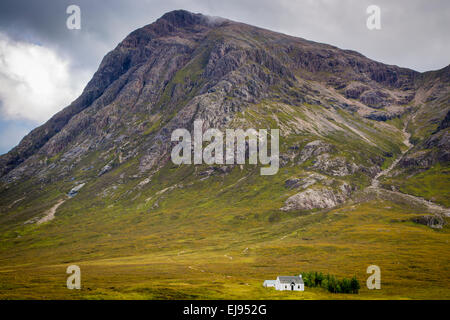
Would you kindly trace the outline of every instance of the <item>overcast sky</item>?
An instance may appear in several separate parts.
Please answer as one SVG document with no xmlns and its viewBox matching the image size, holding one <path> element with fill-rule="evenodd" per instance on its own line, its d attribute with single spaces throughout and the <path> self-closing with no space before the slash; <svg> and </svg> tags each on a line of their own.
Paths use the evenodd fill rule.
<svg viewBox="0 0 450 320">
<path fill-rule="evenodd" d="M 341 48 L 355 50 L 374 60 L 422 71 L 439 69 L 450 64 L 450 0 L 246 0 L 143 0 L 139 1 L 125 0 L 1 0 L 0 5 L 0 154 L 6 152 L 18 143 L 22 137 L 32 129 L 48 120 L 52 115 L 66 106 L 78 96 L 97 68 L 103 56 L 112 49 L 129 33 L 139 27 L 151 23 L 168 11 L 182 9 L 230 19 L 319 42 L 331 44 Z M 81 10 L 81 30 L 69 30 L 66 26 L 67 15 L 66 8 L 72 4 L 78 5 Z M 381 8 L 381 30 L 369 30 L 366 26 L 367 15 L 366 8 L 373 4 Z"/>
</svg>

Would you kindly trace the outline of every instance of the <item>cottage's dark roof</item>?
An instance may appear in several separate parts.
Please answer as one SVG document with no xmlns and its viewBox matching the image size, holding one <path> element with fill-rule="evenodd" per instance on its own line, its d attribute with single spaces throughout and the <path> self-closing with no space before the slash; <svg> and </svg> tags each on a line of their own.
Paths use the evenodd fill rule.
<svg viewBox="0 0 450 320">
<path fill-rule="evenodd" d="M 278 280 L 283 284 L 291 284 L 293 281 L 294 283 L 295 284 L 304 284 L 303 279 L 298 276 L 278 276 Z"/>
</svg>

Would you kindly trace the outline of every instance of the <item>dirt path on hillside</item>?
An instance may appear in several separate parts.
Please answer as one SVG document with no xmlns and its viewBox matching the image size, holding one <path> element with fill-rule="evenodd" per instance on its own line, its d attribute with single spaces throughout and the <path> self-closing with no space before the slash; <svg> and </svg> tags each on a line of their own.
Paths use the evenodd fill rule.
<svg viewBox="0 0 450 320">
<path fill-rule="evenodd" d="M 398 191 L 394 191 L 383 189 L 379 187 L 380 182 L 379 181 L 380 177 L 388 175 L 392 170 L 399 162 L 403 157 L 414 145 L 410 143 L 410 134 L 406 130 L 409 122 L 415 118 L 415 114 L 411 119 L 407 121 L 407 122 L 402 130 L 405 138 L 403 142 L 407 147 L 395 161 L 386 169 L 380 172 L 372 179 L 371 184 L 367 189 L 371 189 L 376 191 L 377 193 L 382 191 L 393 194 L 398 195 L 409 200 L 419 203 L 425 206 L 432 211 L 443 214 L 446 216 L 450 217 L 450 209 L 444 207 L 423 198 L 403 193 Z"/>
<path fill-rule="evenodd" d="M 450 209 L 420 197 L 415 196 L 410 194 L 403 193 L 398 191 L 393 191 L 381 188 L 371 186 L 366 189 L 370 190 L 375 191 L 377 194 L 382 192 L 390 194 L 399 196 L 403 198 L 424 206 L 428 208 L 431 212 L 444 215 L 448 217 L 450 217 Z"/>
<path fill-rule="evenodd" d="M 56 211 L 60 205 L 61 206 L 66 200 L 67 199 L 60 199 L 53 207 L 49 209 L 44 217 L 37 221 L 37 223 L 38 225 L 52 220 L 53 219 L 54 219 Z"/>
<path fill-rule="evenodd" d="M 414 145 L 410 143 L 409 139 L 411 135 L 406 131 L 406 129 L 409 123 L 409 121 L 408 121 L 402 130 L 403 133 L 405 138 L 402 142 L 408 147 L 401 154 L 387 169 L 383 170 L 376 175 L 372 180 L 371 185 L 370 187 L 374 188 L 378 188 L 379 186 L 379 178 L 388 174 L 392 171 L 392 170 L 399 162 L 403 157 Z"/>
</svg>

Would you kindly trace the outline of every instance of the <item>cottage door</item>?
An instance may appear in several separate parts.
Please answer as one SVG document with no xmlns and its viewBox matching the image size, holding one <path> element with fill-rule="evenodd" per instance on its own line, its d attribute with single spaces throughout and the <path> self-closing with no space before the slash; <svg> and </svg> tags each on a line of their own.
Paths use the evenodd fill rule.
<svg viewBox="0 0 450 320">
<path fill-rule="evenodd" d="M 293 281 L 291 284 L 291 291 L 294 291 L 295 284 Z"/>
</svg>

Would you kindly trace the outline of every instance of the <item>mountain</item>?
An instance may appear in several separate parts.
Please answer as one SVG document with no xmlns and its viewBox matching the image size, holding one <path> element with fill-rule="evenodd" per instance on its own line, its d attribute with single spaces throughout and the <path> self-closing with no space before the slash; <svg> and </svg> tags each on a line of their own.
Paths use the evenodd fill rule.
<svg viewBox="0 0 450 320">
<path fill-rule="evenodd" d="M 420 282 L 420 272 L 429 267 L 437 279 L 448 273 L 443 265 L 450 255 L 429 256 L 421 251 L 433 252 L 445 248 L 449 238 L 448 221 L 450 200 L 449 159 L 450 67 L 423 73 L 374 61 L 358 53 L 220 18 L 180 10 L 167 13 L 155 22 L 131 33 L 106 56 L 79 98 L 29 134 L 10 152 L 0 157 L 0 259 L 2 267 L 2 283 L 14 283 L 11 269 L 22 268 L 28 286 L 32 266 L 44 264 L 43 271 L 50 283 L 56 281 L 51 274 L 59 264 L 81 263 L 95 275 L 103 274 L 102 282 L 91 292 L 82 290 L 78 297 L 220 298 L 224 295 L 241 296 L 227 289 L 242 283 L 259 283 L 265 276 L 306 268 L 330 270 L 346 275 L 358 273 L 364 277 L 369 251 L 376 252 L 385 265 L 390 265 L 393 252 L 408 251 L 400 260 L 412 283 L 407 285 L 388 272 L 387 294 L 393 297 L 435 297 L 442 291 L 449 298 L 449 279 L 431 288 L 428 293 L 413 293 L 408 289 Z M 204 120 L 203 129 L 280 129 L 280 170 L 274 176 L 260 176 L 259 165 L 174 165 L 170 159 L 172 147 L 171 134 L 176 128 L 185 128 L 192 132 L 194 120 Z M 206 284 L 201 277 L 205 272 L 220 275 L 220 289 L 205 293 Z M 150 287 L 131 281 L 125 269 L 156 281 Z M 116 284 L 105 290 L 104 283 L 113 283 L 117 273 L 135 285 Z M 20 289 L 17 297 L 36 297 L 42 289 Z M 50 297 L 65 297 L 61 289 L 50 289 Z M 269 294 L 257 288 L 249 296 L 260 297 Z M 16 297 L 13 293 L 0 287 L 2 297 Z M 140 264 L 152 266 L 154 273 L 146 274 Z M 188 279 L 177 280 L 181 273 L 190 272 Z M 179 282 L 188 283 L 189 289 L 178 287 Z M 425 240 L 426 246 L 421 248 L 417 239 Z M 326 257 L 330 263 L 320 262 L 320 257 Z M 116 264 L 121 271 L 109 271 Z M 411 262 L 418 270 L 408 270 Z M 237 292 L 248 292 L 240 287 Z"/>
</svg>

